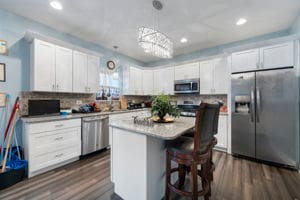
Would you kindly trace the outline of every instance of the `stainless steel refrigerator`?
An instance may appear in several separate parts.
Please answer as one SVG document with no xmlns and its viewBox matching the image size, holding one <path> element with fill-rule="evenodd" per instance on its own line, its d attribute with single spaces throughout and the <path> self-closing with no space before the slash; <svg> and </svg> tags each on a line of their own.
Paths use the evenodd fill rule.
<svg viewBox="0 0 300 200">
<path fill-rule="evenodd" d="M 297 168 L 299 161 L 299 132 L 298 128 L 299 120 L 298 96 L 299 92 L 297 78 L 294 68 L 284 68 L 280 69 L 232 74 L 231 78 L 232 96 L 232 150 L 233 154 L 237 154 L 275 163 L 286 165 Z"/>
</svg>

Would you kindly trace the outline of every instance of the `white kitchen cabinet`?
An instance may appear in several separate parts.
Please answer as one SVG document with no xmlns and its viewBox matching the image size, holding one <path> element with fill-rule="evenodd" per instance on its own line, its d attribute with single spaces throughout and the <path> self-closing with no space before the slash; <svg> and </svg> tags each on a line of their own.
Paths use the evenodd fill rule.
<svg viewBox="0 0 300 200">
<path fill-rule="evenodd" d="M 260 59 L 261 57 L 260 68 L 262 69 L 277 68 L 290 66 L 294 66 L 294 43 L 292 42 L 286 42 L 288 43 L 284 43 L 270 46 L 264 47 L 260 49 Z"/>
<path fill-rule="evenodd" d="M 88 64 L 88 58 L 87 54 L 81 52 L 75 51 L 73 51 L 73 92 L 79 93 L 83 93 L 87 92 L 87 84 L 88 72 L 87 68 Z"/>
<path fill-rule="evenodd" d="M 55 50 L 55 58 L 56 80 L 55 78 L 56 86 L 56 91 L 63 92 L 72 92 L 72 85 L 73 80 L 72 76 L 73 60 L 72 50 L 70 49 L 59 46 L 56 46 Z"/>
<path fill-rule="evenodd" d="M 226 94 L 228 93 L 229 81 L 229 72 L 227 62 L 227 58 L 219 58 L 214 60 L 214 94 Z M 201 89 L 201 84 L 200 87 Z"/>
<path fill-rule="evenodd" d="M 71 119 L 69 120 L 62 120 L 49 122 L 31 123 L 24 123 L 22 137 L 25 159 L 28 160 L 28 176 L 31 177 L 40 174 L 58 167 L 69 163 L 79 159 L 79 157 L 81 154 L 81 119 Z"/>
<path fill-rule="evenodd" d="M 179 80 L 194 79 L 199 78 L 199 63 L 189 63 L 191 64 L 187 64 L 178 66 L 175 67 L 175 80 Z"/>
<path fill-rule="evenodd" d="M 36 91 L 55 91 L 55 84 L 56 86 L 55 79 L 55 45 L 50 43 L 35 39 L 31 47 L 31 81 L 30 79 L 31 90 Z"/>
<path fill-rule="evenodd" d="M 95 93 L 99 91 L 100 81 L 100 62 L 99 57 L 94 56 L 90 55 L 88 56 L 87 79 L 87 89 L 89 93 Z"/>
<path fill-rule="evenodd" d="M 154 76 L 153 80 L 154 84 L 154 95 L 162 94 L 173 95 L 174 93 L 174 67 L 169 67 L 167 68 L 157 69 L 153 71 Z"/>
<path fill-rule="evenodd" d="M 294 41 L 287 42 L 278 44 L 250 50 L 238 52 L 232 54 L 232 61 L 231 72 L 240 72 L 266 69 L 277 68 L 283 67 L 294 66 Z"/>
<path fill-rule="evenodd" d="M 214 86 L 214 60 L 210 60 L 206 61 L 200 62 L 200 94 L 213 94 Z"/>
<path fill-rule="evenodd" d="M 228 128 L 228 124 L 227 115 L 219 115 L 218 131 L 218 135 L 217 133 L 216 137 L 218 141 L 218 142 L 216 146 L 218 148 L 223 149 L 221 150 L 226 150 L 227 148 L 227 144 Z"/>
<path fill-rule="evenodd" d="M 153 95 L 153 70 L 143 70 L 142 75 L 143 90 L 143 94 L 146 95 Z"/>
<path fill-rule="evenodd" d="M 50 43 L 38 39 L 34 39 L 31 48 L 31 72 L 30 83 L 32 91 L 59 92 L 96 93 L 99 88 L 99 57 L 90 55 Z"/>
<path fill-rule="evenodd" d="M 135 67 L 125 67 L 123 73 L 123 94 L 126 95 L 143 95 L 143 70 Z"/>
<path fill-rule="evenodd" d="M 255 70 L 259 68 L 259 49 L 252 49 L 250 50 L 238 52 L 232 54 L 232 61 L 231 72 L 235 72 L 248 71 Z"/>
<path fill-rule="evenodd" d="M 229 76 L 227 68 L 227 63 L 225 58 L 216 58 L 218 59 L 209 60 L 200 62 L 200 94 L 227 94 L 228 92 L 228 88 Z"/>
</svg>

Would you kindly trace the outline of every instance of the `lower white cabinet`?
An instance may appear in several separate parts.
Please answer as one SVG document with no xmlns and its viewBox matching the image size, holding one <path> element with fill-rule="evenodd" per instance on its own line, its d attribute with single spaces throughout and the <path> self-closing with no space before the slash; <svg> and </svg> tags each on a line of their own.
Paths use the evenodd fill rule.
<svg viewBox="0 0 300 200">
<path fill-rule="evenodd" d="M 227 150 L 227 146 L 228 128 L 228 116 L 226 115 L 219 115 L 218 131 L 218 135 L 217 133 L 216 137 L 218 141 L 216 148 L 223 150 Z"/>
<path fill-rule="evenodd" d="M 71 119 L 69 120 L 64 120 L 48 122 L 36 123 L 24 123 L 23 128 L 23 146 L 25 155 L 25 159 L 28 160 L 28 177 L 32 177 L 39 174 L 79 159 L 79 157 L 81 154 L 81 119 Z"/>
</svg>

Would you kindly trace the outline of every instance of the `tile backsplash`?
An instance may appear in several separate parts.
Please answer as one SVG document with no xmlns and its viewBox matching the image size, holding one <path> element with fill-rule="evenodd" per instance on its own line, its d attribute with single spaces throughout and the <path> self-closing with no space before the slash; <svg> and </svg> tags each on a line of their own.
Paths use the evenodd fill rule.
<svg viewBox="0 0 300 200">
<path fill-rule="evenodd" d="M 101 109 L 103 109 L 103 107 L 107 107 L 109 105 L 116 106 L 113 104 L 119 104 L 119 101 L 96 101 L 96 95 L 94 94 L 84 94 L 64 93 L 43 92 L 29 92 L 25 91 L 21 92 L 20 97 L 21 116 L 28 115 L 28 99 L 34 100 L 59 99 L 61 108 L 72 108 L 77 107 L 81 105 L 84 104 L 88 104 L 92 102 L 98 102 L 100 105 Z M 81 103 L 80 105 L 76 104 L 79 100 Z"/>
<path fill-rule="evenodd" d="M 221 101 L 225 104 L 223 105 L 227 105 L 227 95 L 204 95 L 190 94 L 186 94 L 184 95 L 177 95 L 171 96 L 171 100 L 176 102 L 178 104 L 183 104 L 185 100 L 186 101 L 191 101 L 195 104 L 200 104 L 201 100 L 202 102 L 213 103 L 217 101 Z M 129 101 L 142 102 L 151 101 L 151 96 L 126 96 L 126 97 Z"/>
</svg>

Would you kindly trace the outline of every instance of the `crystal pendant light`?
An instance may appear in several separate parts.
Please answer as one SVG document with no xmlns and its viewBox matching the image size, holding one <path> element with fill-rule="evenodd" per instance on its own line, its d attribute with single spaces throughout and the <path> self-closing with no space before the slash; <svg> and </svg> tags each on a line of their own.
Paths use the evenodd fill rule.
<svg viewBox="0 0 300 200">
<path fill-rule="evenodd" d="M 148 53 L 154 56 L 162 58 L 172 58 L 173 54 L 173 44 L 171 40 L 164 34 L 154 29 L 145 27 L 140 27 L 138 30 L 138 43 L 144 50 L 144 52 Z M 160 1 L 154 0 L 152 4 L 153 4 L 153 7 L 157 10 L 162 10 L 162 5 Z"/>
</svg>

